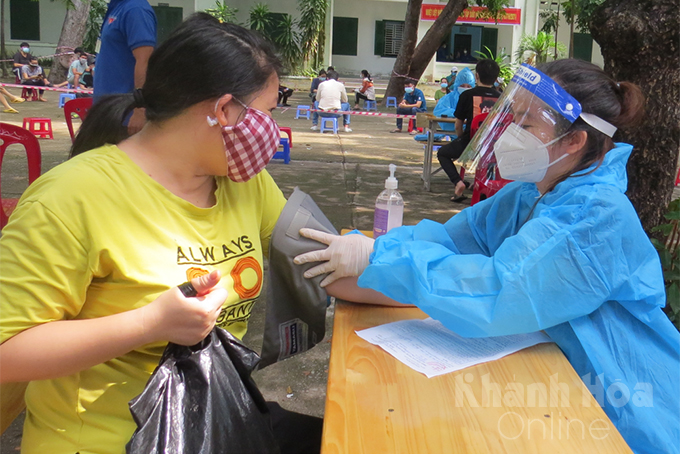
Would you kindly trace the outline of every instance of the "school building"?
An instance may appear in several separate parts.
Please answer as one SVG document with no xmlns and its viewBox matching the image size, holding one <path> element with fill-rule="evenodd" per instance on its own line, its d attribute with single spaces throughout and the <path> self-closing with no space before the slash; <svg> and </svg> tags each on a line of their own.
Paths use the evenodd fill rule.
<svg viewBox="0 0 680 454">
<path fill-rule="evenodd" d="M 342 74 L 358 74 L 363 68 L 378 76 L 388 76 L 391 72 L 403 38 L 405 14 L 408 0 L 329 0 L 330 5 L 326 23 L 325 66 L 332 65 Z M 511 0 L 504 16 L 498 23 L 484 18 L 477 6 L 466 9 L 447 35 L 422 77 L 432 80 L 448 74 L 451 67 L 475 66 L 469 58 L 487 47 L 495 53 L 504 52 L 514 59 L 522 34 L 536 35 L 543 24 L 539 13 L 551 8 L 555 11 L 558 0 Z M 6 47 L 10 53 L 16 52 L 21 41 L 29 42 L 34 55 L 48 55 L 54 53 L 62 26 L 65 13 L 64 2 L 51 0 L 7 0 L 5 4 Z M 201 11 L 215 6 L 214 0 L 168 0 L 161 2 L 150 0 L 157 16 L 159 41 L 164 39 L 181 20 L 196 11 Z M 298 19 L 297 0 L 226 0 L 226 4 L 238 9 L 237 18 L 243 23 L 247 22 L 249 10 L 258 2 L 267 3 L 275 21 L 288 14 Z M 599 47 L 588 34 L 576 33 L 575 38 L 575 56 L 603 66 L 603 62 Z M 423 37 L 446 4 L 446 0 L 425 0 L 421 8 L 418 39 Z M 558 40 L 569 46 L 569 26 L 562 17 L 558 32 Z"/>
</svg>

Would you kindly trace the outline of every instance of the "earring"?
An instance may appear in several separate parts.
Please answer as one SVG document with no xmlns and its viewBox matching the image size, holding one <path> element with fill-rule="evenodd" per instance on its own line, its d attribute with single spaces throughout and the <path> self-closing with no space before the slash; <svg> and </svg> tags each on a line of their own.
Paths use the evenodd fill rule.
<svg viewBox="0 0 680 454">
<path fill-rule="evenodd" d="M 213 126 L 217 125 L 219 123 L 217 119 L 209 116 L 206 117 L 208 125 L 212 127 Z"/>
</svg>

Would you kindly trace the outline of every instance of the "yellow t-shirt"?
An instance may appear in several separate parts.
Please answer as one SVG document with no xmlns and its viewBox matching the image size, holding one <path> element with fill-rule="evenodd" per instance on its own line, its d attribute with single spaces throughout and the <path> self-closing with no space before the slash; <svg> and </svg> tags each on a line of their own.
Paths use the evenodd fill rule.
<svg viewBox="0 0 680 454">
<path fill-rule="evenodd" d="M 0 239 L 0 343 L 30 327 L 54 320 L 95 318 L 131 310 L 149 303 L 164 291 L 192 277 L 219 268 L 223 276 L 220 284 L 228 290 L 228 297 L 217 324 L 240 338 L 244 335 L 252 307 L 262 287 L 263 259 L 273 229 L 286 200 L 266 170 L 246 183 L 235 183 L 226 178 L 217 178 L 216 205 L 210 208 L 199 208 L 171 193 L 147 175 L 116 146 L 106 146 L 80 155 L 48 172 L 28 188 Z M 27 414 L 22 445 L 22 453 L 121 453 L 135 428 L 127 403 L 140 393 L 157 364 L 166 344 L 160 344 L 148 345 L 79 373 L 56 379 L 30 382 L 26 394 Z"/>
</svg>

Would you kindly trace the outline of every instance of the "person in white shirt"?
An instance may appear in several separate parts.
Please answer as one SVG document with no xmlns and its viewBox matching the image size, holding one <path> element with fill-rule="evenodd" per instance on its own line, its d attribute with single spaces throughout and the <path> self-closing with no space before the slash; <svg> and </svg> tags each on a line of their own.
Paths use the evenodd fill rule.
<svg viewBox="0 0 680 454">
<path fill-rule="evenodd" d="M 85 87 L 81 79 L 84 73 L 87 71 L 88 67 L 87 55 L 81 48 L 77 48 L 73 51 L 77 58 L 70 64 L 68 72 L 67 79 L 69 86 L 76 88 L 85 88 Z"/>
<path fill-rule="evenodd" d="M 318 120 L 319 116 L 326 117 L 338 117 L 341 115 L 329 112 L 341 110 L 344 111 L 349 111 L 350 107 L 347 94 L 344 85 L 338 81 L 339 76 L 336 71 L 332 70 L 327 73 L 328 80 L 319 84 L 316 95 L 315 108 L 326 112 L 314 113 L 312 121 L 313 123 L 312 130 L 318 130 Z M 349 128 L 350 121 L 350 114 L 342 114 L 345 133 L 353 131 Z"/>
</svg>

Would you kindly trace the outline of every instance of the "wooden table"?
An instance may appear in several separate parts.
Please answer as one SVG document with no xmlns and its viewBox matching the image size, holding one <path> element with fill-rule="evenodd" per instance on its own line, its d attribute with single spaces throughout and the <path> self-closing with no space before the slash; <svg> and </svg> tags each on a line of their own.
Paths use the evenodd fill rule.
<svg viewBox="0 0 680 454">
<path fill-rule="evenodd" d="M 429 132 L 427 141 L 424 152 L 424 157 L 422 177 L 424 184 L 424 188 L 426 191 L 430 191 L 430 183 L 431 177 L 436 171 L 432 173 L 432 163 L 434 139 L 434 134 L 437 130 L 436 123 L 455 123 L 455 118 L 451 118 L 437 117 L 428 113 L 423 113 L 422 116 L 417 116 L 417 119 L 422 118 L 427 124 L 426 128 Z M 417 126 L 420 127 L 417 121 Z"/>
<path fill-rule="evenodd" d="M 430 379 L 404 365 L 382 350 L 358 337 L 354 331 L 398 320 L 427 317 L 421 310 L 410 308 L 391 308 L 338 302 L 336 306 L 325 414 L 322 454 L 465 453 L 513 453 L 532 454 L 561 453 L 631 453 L 624 440 L 588 391 L 584 389 L 580 378 L 555 344 L 541 344 L 494 361 Z"/>
</svg>

